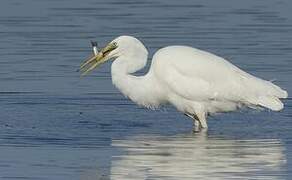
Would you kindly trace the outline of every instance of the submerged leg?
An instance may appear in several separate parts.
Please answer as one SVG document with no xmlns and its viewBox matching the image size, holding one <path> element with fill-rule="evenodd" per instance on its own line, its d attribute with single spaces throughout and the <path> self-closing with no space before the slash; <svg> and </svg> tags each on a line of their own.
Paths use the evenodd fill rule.
<svg viewBox="0 0 292 180">
<path fill-rule="evenodd" d="M 193 131 L 196 132 L 200 132 L 201 128 L 200 122 L 198 121 L 196 117 L 198 116 L 194 115 L 192 116 L 193 122 Z"/>
<path fill-rule="evenodd" d="M 196 114 L 184 114 L 187 116 L 191 118 L 192 118 L 193 122 L 193 131 L 196 132 L 200 132 L 202 128 L 206 128 L 206 120 L 205 122 L 202 126 L 202 124 L 200 120 Z"/>
<path fill-rule="evenodd" d="M 200 123 L 200 127 L 206 129 L 208 128 L 206 117 L 206 113 L 204 112 L 200 112 L 202 113 L 197 113 L 197 116 L 196 114 L 197 119 Z"/>
</svg>

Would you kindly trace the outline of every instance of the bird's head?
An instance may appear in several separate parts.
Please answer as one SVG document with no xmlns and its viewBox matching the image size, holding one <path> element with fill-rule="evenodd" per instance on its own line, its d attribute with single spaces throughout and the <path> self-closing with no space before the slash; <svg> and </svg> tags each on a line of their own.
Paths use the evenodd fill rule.
<svg viewBox="0 0 292 180">
<path fill-rule="evenodd" d="M 82 71 L 82 75 L 85 75 L 92 70 L 111 59 L 116 59 L 114 58 L 124 55 L 122 54 L 127 54 L 127 56 L 130 56 L 135 53 L 138 48 L 141 49 L 141 46 L 144 54 L 144 48 L 147 55 L 148 52 L 142 43 L 137 39 L 131 36 L 119 36 L 113 40 L 109 43 L 96 54 L 95 54 L 88 59 L 81 65 L 80 70 Z"/>
</svg>

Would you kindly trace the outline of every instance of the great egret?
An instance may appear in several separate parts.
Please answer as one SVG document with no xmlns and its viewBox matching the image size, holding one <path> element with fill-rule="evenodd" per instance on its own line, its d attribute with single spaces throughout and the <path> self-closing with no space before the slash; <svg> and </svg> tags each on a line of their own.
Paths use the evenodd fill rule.
<svg viewBox="0 0 292 180">
<path fill-rule="evenodd" d="M 97 53 L 87 60 L 80 68 L 84 75 L 98 66 L 110 59 L 114 59 L 111 68 L 112 82 L 124 95 L 139 105 L 149 108 L 157 108 L 162 104 L 169 103 L 175 106 L 177 110 L 192 118 L 196 129 L 207 128 L 207 124 L 206 119 L 207 115 L 219 112 L 224 112 L 233 111 L 241 107 L 246 106 L 252 108 L 259 106 L 265 107 L 275 111 L 279 111 L 284 108 L 280 98 L 287 98 L 288 93 L 284 90 L 270 82 L 251 75 L 243 71 L 226 60 L 211 53 L 187 46 L 170 46 L 160 49 L 155 53 L 148 73 L 143 76 L 135 76 L 132 74 L 145 66 L 147 61 L 148 52 L 142 42 L 131 36 L 120 36 L 115 39 Z"/>
</svg>

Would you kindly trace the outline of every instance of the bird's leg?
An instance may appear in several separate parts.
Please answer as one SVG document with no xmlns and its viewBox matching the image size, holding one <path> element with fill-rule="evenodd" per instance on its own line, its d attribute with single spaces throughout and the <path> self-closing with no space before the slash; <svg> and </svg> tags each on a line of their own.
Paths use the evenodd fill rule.
<svg viewBox="0 0 292 180">
<path fill-rule="evenodd" d="M 193 132 L 200 132 L 201 130 L 201 126 L 199 121 L 196 115 L 193 115 L 192 120 L 193 118 Z"/>
<path fill-rule="evenodd" d="M 197 113 L 196 116 L 196 118 L 199 122 L 200 123 L 200 127 L 206 129 L 208 128 L 206 117 L 206 113 L 204 112 L 200 112 L 202 113 Z"/>
<path fill-rule="evenodd" d="M 206 118 L 206 114 L 205 112 L 202 112 L 198 113 L 190 115 L 191 114 L 186 114 L 187 116 L 192 118 L 194 123 L 194 131 L 196 131 L 196 132 L 201 130 L 202 129 L 207 129 L 208 127 Z"/>
<path fill-rule="evenodd" d="M 196 132 L 200 132 L 201 126 L 197 116 L 198 115 L 192 114 L 193 115 L 185 113 L 185 115 L 191 118 L 192 118 L 193 122 L 193 131 Z"/>
</svg>

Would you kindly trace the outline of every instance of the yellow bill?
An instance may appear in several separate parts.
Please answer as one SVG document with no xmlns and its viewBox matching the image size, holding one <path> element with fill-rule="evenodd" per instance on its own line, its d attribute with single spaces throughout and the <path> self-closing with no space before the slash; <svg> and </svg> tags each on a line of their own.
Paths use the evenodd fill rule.
<svg viewBox="0 0 292 180">
<path fill-rule="evenodd" d="M 108 56 L 110 52 L 117 48 L 117 45 L 115 43 L 111 43 L 109 44 L 99 52 L 95 55 L 92 56 L 88 59 L 80 66 L 80 71 L 83 73 L 80 75 L 84 76 L 85 75 L 97 67 L 105 62 L 111 58 L 112 57 Z"/>
</svg>

